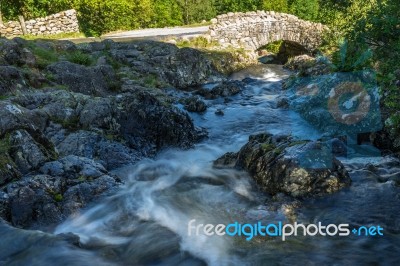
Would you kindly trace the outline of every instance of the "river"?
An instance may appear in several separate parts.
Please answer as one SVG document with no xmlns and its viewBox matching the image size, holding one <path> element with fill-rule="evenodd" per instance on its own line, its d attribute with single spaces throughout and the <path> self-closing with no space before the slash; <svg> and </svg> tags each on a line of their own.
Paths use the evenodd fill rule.
<svg viewBox="0 0 400 266">
<path fill-rule="evenodd" d="M 213 100 L 211 106 L 205 114 L 191 114 L 195 124 L 209 129 L 209 138 L 191 150 L 166 150 L 153 160 L 145 160 L 134 166 L 122 169 L 124 185 L 114 194 L 102 200 L 61 224 L 53 232 L 23 231 L 0 225 L 2 257 L 2 262 L 9 265 L 260 265 L 395 265 L 400 249 L 400 188 L 393 181 L 381 180 L 386 176 L 400 174 L 400 164 L 395 158 L 387 157 L 339 158 L 347 168 L 353 181 L 351 187 L 329 196 L 308 199 L 301 202 L 295 201 L 292 205 L 275 200 L 258 191 L 251 179 L 246 173 L 234 170 L 214 169 L 211 163 L 226 152 L 238 151 L 247 141 L 250 134 L 267 131 L 274 134 L 290 134 L 299 139 L 318 139 L 323 133 L 316 130 L 294 112 L 276 107 L 277 99 L 282 92 L 281 81 L 290 74 L 277 65 L 262 65 L 246 69 L 233 75 L 232 79 L 257 78 L 239 95 L 233 97 L 231 102 L 227 103 L 222 100 Z M 267 223 L 287 222 L 335 224 L 346 223 L 353 226 L 378 225 L 384 228 L 384 236 L 366 237 L 351 236 L 346 237 L 310 236 L 289 237 L 286 241 L 271 237 L 257 237 L 248 242 L 243 237 L 188 235 L 188 222 L 194 218 L 198 224 L 226 224 L 236 221 L 252 223 L 259 221 Z M 80 237 L 80 248 L 58 239 L 56 234 L 73 233 Z M 377 176 L 366 169 L 373 166 L 382 176 Z M 224 116 L 214 114 L 217 109 L 223 110 Z"/>
</svg>

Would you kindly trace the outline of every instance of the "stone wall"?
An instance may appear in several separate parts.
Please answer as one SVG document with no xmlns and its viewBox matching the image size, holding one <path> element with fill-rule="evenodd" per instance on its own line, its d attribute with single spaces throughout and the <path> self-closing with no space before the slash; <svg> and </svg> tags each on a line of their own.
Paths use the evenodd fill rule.
<svg viewBox="0 0 400 266">
<path fill-rule="evenodd" d="M 35 35 L 49 35 L 61 33 L 66 33 L 79 32 L 79 26 L 77 16 L 77 12 L 74 10 L 68 10 L 42 18 L 38 18 L 30 20 L 25 21 L 26 28 L 28 34 Z M 23 35 L 22 28 L 20 22 L 16 21 L 10 21 L 0 26 L 0 35 L 3 37 L 13 37 Z"/>
<path fill-rule="evenodd" d="M 212 40 L 218 41 L 223 46 L 242 47 L 248 49 L 255 50 L 271 42 L 282 40 L 290 41 L 299 43 L 308 50 L 312 51 L 320 45 L 322 40 L 322 33 L 329 28 L 321 24 L 302 20 L 293 15 L 282 13 L 277 13 L 273 11 L 256 11 L 258 12 L 236 13 L 230 13 L 218 16 L 217 18 L 212 20 L 213 25 L 210 26 L 209 34 Z"/>
</svg>

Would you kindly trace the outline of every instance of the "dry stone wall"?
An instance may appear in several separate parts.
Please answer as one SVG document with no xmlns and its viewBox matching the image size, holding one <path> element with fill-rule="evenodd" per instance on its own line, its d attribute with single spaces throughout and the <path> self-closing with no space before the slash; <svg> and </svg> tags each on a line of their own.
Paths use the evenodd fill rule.
<svg viewBox="0 0 400 266">
<path fill-rule="evenodd" d="M 77 12 L 74 10 L 68 10 L 42 18 L 38 18 L 30 20 L 25 21 L 26 28 L 28 34 L 35 35 L 49 35 L 63 33 L 68 33 L 79 32 L 79 25 L 77 17 Z M 2 37 L 13 37 L 23 35 L 22 28 L 20 22 L 16 21 L 10 21 L 0 26 L 0 33 Z"/>
<path fill-rule="evenodd" d="M 303 46 L 308 50 L 312 51 L 320 45 L 322 41 L 322 33 L 329 28 L 321 24 L 302 20 L 293 15 L 282 13 L 277 13 L 273 11 L 256 11 L 258 12 L 236 13 L 230 13 L 218 16 L 217 18 L 212 20 L 213 25 L 210 26 L 209 34 L 212 40 L 218 41 L 223 46 L 242 47 L 246 49 L 255 50 L 271 42 L 282 40 L 297 42 Z"/>
</svg>

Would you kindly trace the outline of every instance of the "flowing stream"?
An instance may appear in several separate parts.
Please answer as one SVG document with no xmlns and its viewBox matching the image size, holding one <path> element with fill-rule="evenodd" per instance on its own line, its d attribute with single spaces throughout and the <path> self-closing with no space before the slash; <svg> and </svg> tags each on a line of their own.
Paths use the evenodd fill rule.
<svg viewBox="0 0 400 266">
<path fill-rule="evenodd" d="M 0 233 L 6 239 L 0 247 L 11 257 L 8 265 L 69 265 L 334 265 L 385 265 L 394 264 L 400 251 L 400 188 L 392 181 L 382 180 L 387 176 L 400 175 L 400 164 L 393 158 L 387 157 L 346 159 L 340 158 L 350 173 L 353 183 L 351 187 L 333 195 L 296 202 L 291 205 L 284 201 L 274 200 L 259 192 L 247 173 L 231 170 L 213 169 L 212 162 L 228 151 L 238 151 L 247 141 L 250 134 L 267 131 L 274 134 L 290 134 L 300 139 L 318 139 L 323 132 L 318 132 L 293 111 L 276 108 L 277 98 L 281 92 L 281 80 L 288 75 L 280 66 L 262 65 L 250 68 L 235 74 L 232 78 L 241 79 L 251 77 L 257 80 L 246 87 L 245 91 L 227 103 L 222 100 L 215 100 L 205 115 L 192 114 L 196 125 L 206 127 L 210 138 L 188 151 L 170 150 L 163 152 L 154 160 L 146 160 L 134 166 L 123 169 L 125 184 L 114 194 L 93 205 L 57 227 L 51 234 L 37 231 L 28 233 L 14 232 L 4 226 L 0 226 Z M 188 222 L 195 219 L 197 224 L 228 224 L 235 221 L 250 223 L 261 221 L 266 223 L 287 222 L 335 224 L 346 223 L 356 226 L 367 225 L 379 225 L 384 228 L 384 236 L 376 237 L 339 236 L 289 237 L 286 241 L 271 237 L 257 237 L 248 242 L 243 237 L 188 235 Z M 70 232 L 80 236 L 82 249 L 60 241 L 49 241 L 57 234 Z M 11 252 L 14 247 L 23 245 L 27 248 L 22 252 Z M 366 169 L 373 165 L 379 171 L 379 177 Z M 224 116 L 215 115 L 216 109 L 223 109 Z"/>
</svg>

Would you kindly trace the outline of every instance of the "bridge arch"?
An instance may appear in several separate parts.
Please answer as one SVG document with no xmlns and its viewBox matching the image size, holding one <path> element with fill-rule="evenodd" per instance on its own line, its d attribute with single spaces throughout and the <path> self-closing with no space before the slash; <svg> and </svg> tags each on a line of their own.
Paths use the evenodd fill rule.
<svg viewBox="0 0 400 266">
<path fill-rule="evenodd" d="M 255 50 L 269 43 L 280 40 L 299 43 L 309 51 L 315 50 L 322 42 L 322 33 L 329 28 L 319 23 L 302 20 L 293 15 L 271 11 L 256 11 L 258 12 L 236 13 L 231 13 L 220 15 L 215 19 L 213 19 L 210 28 L 209 34 L 212 40 L 219 42 L 223 46 L 227 46 L 240 47 L 251 50 Z"/>
</svg>

